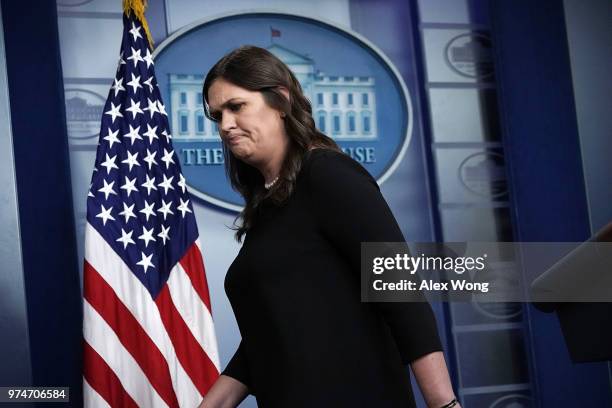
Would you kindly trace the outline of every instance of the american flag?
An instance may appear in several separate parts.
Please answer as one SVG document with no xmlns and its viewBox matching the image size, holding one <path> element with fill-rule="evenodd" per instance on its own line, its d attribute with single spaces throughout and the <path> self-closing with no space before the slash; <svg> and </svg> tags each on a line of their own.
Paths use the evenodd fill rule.
<svg viewBox="0 0 612 408">
<path fill-rule="evenodd" d="M 277 37 L 281 37 L 281 31 L 272 27 L 270 27 L 271 32 L 271 36 L 272 38 Z"/>
<path fill-rule="evenodd" d="M 109 407 L 196 407 L 219 375 L 219 361 L 208 290 L 192 203 L 172 144 L 169 123 L 154 72 L 154 63 L 143 26 L 133 14 L 123 17 L 124 29 L 117 73 L 105 104 L 95 166 L 87 199 L 87 220 L 85 238 L 84 292 L 84 406 Z"/>
</svg>

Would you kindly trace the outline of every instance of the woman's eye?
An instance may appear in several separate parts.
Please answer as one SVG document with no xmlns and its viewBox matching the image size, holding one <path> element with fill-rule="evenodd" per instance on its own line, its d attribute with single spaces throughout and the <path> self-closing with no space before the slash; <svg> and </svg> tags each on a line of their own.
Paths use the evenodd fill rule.
<svg viewBox="0 0 612 408">
<path fill-rule="evenodd" d="M 228 106 L 229 108 L 232 112 L 236 112 L 239 111 L 244 104 L 242 103 L 238 103 L 240 104 L 232 104 Z"/>
</svg>

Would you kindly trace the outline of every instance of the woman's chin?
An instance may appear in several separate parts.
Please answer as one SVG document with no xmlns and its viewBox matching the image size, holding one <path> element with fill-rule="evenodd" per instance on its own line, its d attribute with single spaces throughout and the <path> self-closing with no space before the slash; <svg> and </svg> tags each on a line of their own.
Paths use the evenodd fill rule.
<svg viewBox="0 0 612 408">
<path fill-rule="evenodd" d="M 246 149 L 240 146 L 235 146 L 230 149 L 236 158 L 241 160 L 244 161 L 248 161 L 249 157 L 250 157 L 252 152 L 248 149 Z"/>
</svg>

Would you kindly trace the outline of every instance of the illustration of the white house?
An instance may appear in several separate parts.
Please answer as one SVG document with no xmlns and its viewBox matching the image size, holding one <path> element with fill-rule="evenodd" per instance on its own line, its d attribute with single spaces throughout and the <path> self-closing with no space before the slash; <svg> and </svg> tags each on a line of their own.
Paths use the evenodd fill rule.
<svg viewBox="0 0 612 408">
<path fill-rule="evenodd" d="M 299 81 L 305 94 L 311 102 L 316 125 L 319 130 L 337 140 L 377 140 L 375 85 L 374 77 L 369 76 L 350 76 L 328 75 L 315 69 L 315 62 L 307 56 L 299 54 L 280 45 L 274 44 L 267 49 L 289 66 Z M 202 85 L 204 79 L 202 75 L 170 74 L 169 80 L 172 128 L 173 137 L 178 141 L 219 141 L 217 125 L 205 117 L 202 101 Z"/>
</svg>

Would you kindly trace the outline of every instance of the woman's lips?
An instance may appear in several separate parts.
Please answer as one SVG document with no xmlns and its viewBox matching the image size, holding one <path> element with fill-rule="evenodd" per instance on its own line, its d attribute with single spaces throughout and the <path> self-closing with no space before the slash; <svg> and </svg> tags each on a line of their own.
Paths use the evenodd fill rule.
<svg viewBox="0 0 612 408">
<path fill-rule="evenodd" d="M 231 145 L 233 145 L 237 144 L 242 136 L 238 135 L 233 135 L 235 136 L 229 136 L 227 139 L 227 143 Z"/>
</svg>

